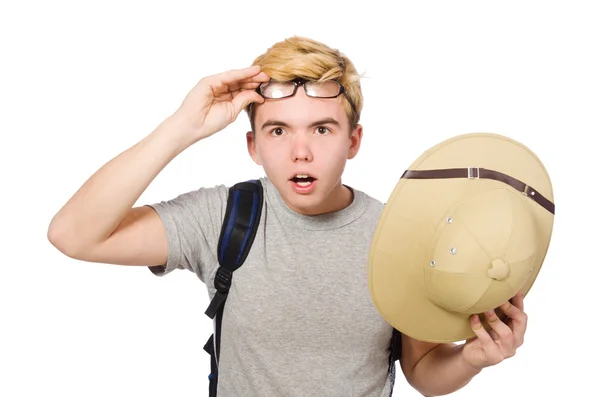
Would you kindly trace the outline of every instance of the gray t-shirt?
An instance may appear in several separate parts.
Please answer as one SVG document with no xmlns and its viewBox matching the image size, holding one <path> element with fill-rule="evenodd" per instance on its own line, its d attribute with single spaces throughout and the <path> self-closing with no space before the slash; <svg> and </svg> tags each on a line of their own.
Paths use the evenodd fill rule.
<svg viewBox="0 0 600 397">
<path fill-rule="evenodd" d="M 258 396 L 263 397 L 353 397 L 386 397 L 392 394 L 395 367 L 389 363 L 389 352 L 392 329 L 376 311 L 369 292 L 367 267 L 370 244 L 383 207 L 381 202 L 356 189 L 351 205 L 335 213 L 316 216 L 301 215 L 287 207 L 272 183 L 263 176 L 264 202 L 260 224 L 251 250 L 243 266 L 235 271 L 223 314 L 218 389 L 218 397 Z M 187 192 L 169 201 L 152 204 L 164 223 L 168 240 L 168 260 L 164 271 L 155 273 L 162 276 L 176 269 L 186 269 L 195 273 L 206 286 L 210 300 L 215 292 L 213 281 L 217 266 L 217 244 L 227 203 L 228 188 L 223 185 Z"/>
</svg>

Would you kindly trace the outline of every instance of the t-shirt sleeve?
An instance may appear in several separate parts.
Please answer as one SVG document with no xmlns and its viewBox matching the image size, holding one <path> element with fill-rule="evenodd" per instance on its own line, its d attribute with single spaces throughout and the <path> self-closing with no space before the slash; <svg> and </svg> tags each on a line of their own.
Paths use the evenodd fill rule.
<svg viewBox="0 0 600 397">
<path fill-rule="evenodd" d="M 177 269 L 184 269 L 193 272 L 205 283 L 218 267 L 217 250 L 218 240 L 227 203 L 228 188 L 223 185 L 212 187 L 205 187 L 182 194 L 172 199 L 147 205 L 155 210 L 159 216 L 164 226 L 167 239 L 167 246 L 168 252 L 166 265 L 148 267 L 156 276 L 163 276 Z"/>
</svg>

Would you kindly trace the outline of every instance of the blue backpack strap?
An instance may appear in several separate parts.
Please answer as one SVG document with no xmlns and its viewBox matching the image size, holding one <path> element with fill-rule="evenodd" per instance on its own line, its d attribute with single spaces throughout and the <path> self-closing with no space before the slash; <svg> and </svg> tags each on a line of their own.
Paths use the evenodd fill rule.
<svg viewBox="0 0 600 397">
<path fill-rule="evenodd" d="M 220 352 L 220 339 L 222 315 L 234 272 L 243 264 L 249 252 L 255 237 L 261 217 L 263 202 L 263 193 L 262 184 L 257 180 L 240 182 L 229 188 L 228 200 L 217 249 L 219 266 L 215 275 L 214 284 L 216 292 L 205 314 L 215 321 L 215 332 L 205 344 L 204 349 L 211 357 L 211 373 L 209 377 L 209 397 L 216 396 L 218 376 L 218 363 Z"/>
</svg>

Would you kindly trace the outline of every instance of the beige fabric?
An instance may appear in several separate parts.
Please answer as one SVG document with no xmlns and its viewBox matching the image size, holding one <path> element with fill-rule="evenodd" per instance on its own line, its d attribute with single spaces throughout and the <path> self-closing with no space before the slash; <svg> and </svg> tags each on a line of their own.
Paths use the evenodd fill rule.
<svg viewBox="0 0 600 397">
<path fill-rule="evenodd" d="M 530 198 L 505 183 L 487 179 L 456 178 L 452 179 L 400 179 L 385 206 L 372 242 L 369 260 L 369 286 L 374 304 L 386 321 L 403 333 L 416 339 L 434 342 L 455 342 L 474 337 L 468 316 L 496 308 L 512 297 L 521 289 L 527 295 L 535 280 L 547 253 L 553 228 L 554 215 Z M 552 186 L 547 171 L 535 154 L 522 144 L 502 135 L 487 133 L 471 133 L 457 136 L 440 143 L 423 153 L 408 169 L 415 170 L 480 167 L 501 172 L 528 184 L 554 203 Z"/>
</svg>

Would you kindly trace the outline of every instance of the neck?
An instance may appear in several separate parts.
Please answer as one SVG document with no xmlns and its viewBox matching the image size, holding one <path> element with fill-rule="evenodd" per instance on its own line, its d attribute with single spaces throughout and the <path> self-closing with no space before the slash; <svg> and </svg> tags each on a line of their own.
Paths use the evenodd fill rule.
<svg viewBox="0 0 600 397">
<path fill-rule="evenodd" d="M 318 207 L 305 211 L 295 210 L 304 215 L 319 215 L 331 213 L 339 211 L 349 206 L 354 199 L 352 190 L 345 186 L 340 182 L 332 191 L 323 203 Z"/>
</svg>

